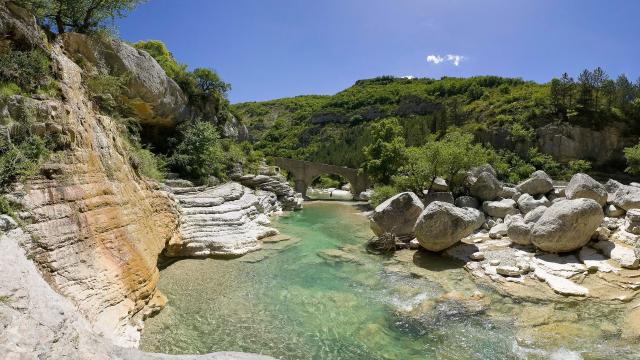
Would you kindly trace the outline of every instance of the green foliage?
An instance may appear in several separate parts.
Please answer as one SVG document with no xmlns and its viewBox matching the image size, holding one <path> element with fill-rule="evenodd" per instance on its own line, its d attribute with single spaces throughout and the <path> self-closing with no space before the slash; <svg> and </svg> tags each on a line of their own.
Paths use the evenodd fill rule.
<svg viewBox="0 0 640 360">
<path fill-rule="evenodd" d="M 15 213 L 15 208 L 4 196 L 0 196 L 0 214 L 5 214 L 14 217 Z"/>
<path fill-rule="evenodd" d="M 569 172 L 565 177 L 569 177 L 577 173 L 585 173 L 592 169 L 592 163 L 586 160 L 575 160 L 569 162 Z"/>
<path fill-rule="evenodd" d="M 410 190 L 421 195 L 423 190 L 430 188 L 437 177 L 445 178 L 452 187 L 458 186 L 462 183 L 465 173 L 471 168 L 486 163 L 489 158 L 489 152 L 481 145 L 473 143 L 473 136 L 456 131 L 452 131 L 439 140 L 433 134 L 422 147 L 410 147 L 407 151 L 408 159 L 400 169 L 399 174 L 393 178 L 399 188 Z"/>
<path fill-rule="evenodd" d="M 149 53 L 158 63 L 163 69 L 168 76 L 174 79 L 184 76 L 188 73 L 186 65 L 178 63 L 162 42 L 157 40 L 151 40 L 147 41 L 140 41 L 134 44 L 135 48 L 143 50 Z"/>
<path fill-rule="evenodd" d="M 12 82 L 8 82 L 10 83 L 0 83 L 0 97 L 8 97 L 14 95 L 18 95 L 22 94 L 22 89 L 16 84 Z"/>
<path fill-rule="evenodd" d="M 553 178 L 562 177 L 563 175 L 563 169 L 560 163 L 553 159 L 551 155 L 541 153 L 537 148 L 531 148 L 528 153 L 529 161 L 535 168 L 539 170 L 543 170 L 549 175 Z"/>
<path fill-rule="evenodd" d="M 389 118 L 373 124 L 371 127 L 372 141 L 370 145 L 364 147 L 363 152 L 366 159 L 362 166 L 362 170 L 370 176 L 373 181 L 379 184 L 389 184 L 391 177 L 395 174 L 406 158 L 405 148 L 404 132 L 397 118 Z"/>
<path fill-rule="evenodd" d="M 637 146 L 629 147 L 624 149 L 624 153 L 627 163 L 627 167 L 625 170 L 628 174 L 636 175 L 640 174 L 640 144 L 636 145 Z"/>
<path fill-rule="evenodd" d="M 340 188 L 341 184 L 340 180 L 335 178 L 335 176 L 327 175 L 322 175 L 313 181 L 313 186 L 322 188 L 326 189 L 331 188 Z"/>
<path fill-rule="evenodd" d="M 90 33 L 105 27 L 113 20 L 124 17 L 138 5 L 144 2 L 144 0 L 18 0 L 19 4 L 34 13 L 42 25 L 51 29 L 55 28 L 58 34 L 68 32 Z"/>
<path fill-rule="evenodd" d="M 20 93 L 19 89 L 29 93 L 35 92 L 39 89 L 49 86 L 52 81 L 51 65 L 49 57 L 40 49 L 29 50 L 23 51 L 9 49 L 0 53 L 0 84 L 2 84 L 2 92 L 8 95 L 12 93 Z"/>
<path fill-rule="evenodd" d="M 222 81 L 218 75 L 214 70 L 206 68 L 196 68 L 192 73 L 197 85 L 199 89 L 204 95 L 209 96 L 216 94 L 221 94 L 225 95 L 231 89 L 231 85 Z"/>
<path fill-rule="evenodd" d="M 371 206 L 376 207 L 388 199 L 400 192 L 395 186 L 389 185 L 380 185 L 373 188 L 373 193 L 370 198 L 369 202 Z"/>
<path fill-rule="evenodd" d="M 41 164 L 47 157 L 50 153 L 43 139 L 34 135 L 30 135 L 23 138 L 17 138 L 10 141 L 5 138 L 0 139 L 0 189 L 5 189 L 11 184 L 16 181 L 20 181 L 24 179 L 35 175 L 39 169 Z"/>
<path fill-rule="evenodd" d="M 163 181 L 166 167 L 166 162 L 162 157 L 155 154 L 150 150 L 138 145 L 129 148 L 129 152 L 130 162 L 139 175 L 158 181 Z"/>
<path fill-rule="evenodd" d="M 198 122 L 188 123 L 180 129 L 180 139 L 168 161 L 171 168 L 175 171 L 192 179 L 200 181 L 205 181 L 210 176 L 215 176 L 220 178 L 224 178 L 223 167 L 224 169 L 225 156 L 218 133 L 214 126 L 207 122 L 197 121 Z"/>
</svg>

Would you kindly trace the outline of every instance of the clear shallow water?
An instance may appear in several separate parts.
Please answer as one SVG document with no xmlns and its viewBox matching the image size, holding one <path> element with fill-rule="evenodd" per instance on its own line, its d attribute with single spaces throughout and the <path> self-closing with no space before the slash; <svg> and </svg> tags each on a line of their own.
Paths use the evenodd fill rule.
<svg viewBox="0 0 640 360">
<path fill-rule="evenodd" d="M 274 224 L 282 233 L 292 237 L 292 241 L 265 246 L 265 250 L 232 260 L 182 260 L 161 272 L 160 288 L 169 300 L 168 306 L 157 316 L 147 320 L 141 343 L 142 350 L 175 354 L 199 354 L 217 351 L 239 351 L 265 354 L 282 359 L 565 359 L 633 358 L 633 352 L 617 342 L 614 330 L 598 330 L 597 308 L 565 306 L 567 318 L 558 325 L 567 327 L 573 342 L 556 341 L 552 328 L 548 329 L 551 339 L 519 347 L 517 338 L 529 335 L 516 325 L 524 307 L 535 308 L 534 304 L 518 304 L 482 288 L 485 306 L 465 303 L 469 295 L 479 290 L 463 269 L 435 257 L 426 258 L 430 276 L 419 276 L 388 270 L 395 260 L 365 253 L 363 245 L 371 235 L 367 220 L 352 204 L 316 202 L 305 205 L 305 210 L 277 219 Z M 614 329 L 618 320 L 612 315 L 608 324 Z M 582 322 L 576 312 L 585 313 L 584 319 L 597 324 Z M 546 316 L 543 306 L 541 315 L 534 313 L 531 318 Z M 338 248 L 346 251 L 334 253 Z"/>
</svg>

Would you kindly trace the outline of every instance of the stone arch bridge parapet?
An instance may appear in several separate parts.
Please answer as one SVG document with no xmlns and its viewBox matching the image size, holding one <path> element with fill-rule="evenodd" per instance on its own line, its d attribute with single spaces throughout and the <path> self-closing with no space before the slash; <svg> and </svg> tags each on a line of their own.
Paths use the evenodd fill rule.
<svg viewBox="0 0 640 360">
<path fill-rule="evenodd" d="M 339 175 L 346 179 L 351 185 L 351 192 L 356 199 L 361 192 L 365 191 L 371 184 L 369 178 L 357 169 L 313 162 L 286 158 L 274 157 L 275 165 L 286 170 L 294 177 L 295 183 L 295 190 L 306 197 L 307 188 L 311 185 L 314 179 L 321 175 L 327 174 L 332 175 Z"/>
</svg>

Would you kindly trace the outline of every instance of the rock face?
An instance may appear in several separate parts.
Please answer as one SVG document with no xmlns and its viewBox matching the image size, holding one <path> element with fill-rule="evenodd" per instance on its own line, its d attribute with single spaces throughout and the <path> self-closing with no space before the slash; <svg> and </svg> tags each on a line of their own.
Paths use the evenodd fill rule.
<svg viewBox="0 0 640 360">
<path fill-rule="evenodd" d="M 603 210 L 598 203 L 591 199 L 576 199 L 563 201 L 552 205 L 533 226 L 531 233 L 531 240 L 534 245 L 543 251 L 555 253 L 572 251 L 580 248 L 588 243 L 592 235 L 604 218 Z"/>
<path fill-rule="evenodd" d="M 594 130 L 577 126 L 563 125 L 548 125 L 537 130 L 537 141 L 539 149 L 544 153 L 552 155 L 556 159 L 563 162 L 581 159 L 590 159 L 596 165 L 601 165 L 613 161 L 618 161 L 623 160 L 623 154 L 622 149 L 628 145 L 621 127 L 610 126 L 600 130 Z"/>
<path fill-rule="evenodd" d="M 484 222 L 484 216 L 480 211 L 470 208 L 458 208 L 451 204 L 442 202 L 433 202 L 420 215 L 417 221 L 415 229 L 416 237 L 422 247 L 431 251 L 442 251 L 453 245 L 476 230 L 481 227 Z"/>
<path fill-rule="evenodd" d="M 528 179 L 521 183 L 517 185 L 516 189 L 521 193 L 525 193 L 531 195 L 536 195 L 545 194 L 553 190 L 553 183 L 551 177 L 541 170 L 538 170 L 531 175 Z"/>
<path fill-rule="evenodd" d="M 493 173 L 488 171 L 480 173 L 478 176 L 470 187 L 470 191 L 473 196 L 478 198 L 484 201 L 490 201 L 496 199 L 502 190 L 502 185 L 497 179 Z"/>
<path fill-rule="evenodd" d="M 607 199 L 607 192 L 604 186 L 586 174 L 578 173 L 572 177 L 565 190 L 565 194 L 567 199 L 587 198 L 592 199 L 602 206 L 606 205 Z"/>
<path fill-rule="evenodd" d="M 396 195 L 377 206 L 371 215 L 370 226 L 372 230 L 378 237 L 386 233 L 391 233 L 399 237 L 413 237 L 416 221 L 424 209 L 424 206 L 420 199 L 412 192 L 405 192 Z"/>
<path fill-rule="evenodd" d="M 124 75 L 128 76 L 128 83 L 126 89 L 126 96 L 139 119 L 144 123 L 148 123 L 158 126 L 172 127 L 178 121 L 186 118 L 188 111 L 186 97 L 180 88 L 172 79 L 168 77 L 160 66 L 149 54 L 144 51 L 136 49 L 122 41 L 111 39 L 101 40 L 75 33 L 66 33 L 63 37 L 65 51 L 77 57 L 81 57 L 100 71 L 104 71 L 117 76 Z"/>
<path fill-rule="evenodd" d="M 632 186 L 624 185 L 614 180 L 610 180 L 604 185 L 608 193 L 608 202 L 626 211 L 640 208 L 640 188 Z"/>
<path fill-rule="evenodd" d="M 259 190 L 254 191 L 237 183 L 228 183 L 217 187 L 209 188 L 170 188 L 178 202 L 181 214 L 179 230 L 170 240 L 165 250 L 166 256 L 193 257 L 222 256 L 235 256 L 242 255 L 260 248 L 259 240 L 265 237 L 278 234 L 276 230 L 267 226 L 270 222 L 265 214 L 279 210 L 275 194 Z"/>
<path fill-rule="evenodd" d="M 23 207 L 21 214 L 33 239 L 26 244 L 29 253 L 45 277 L 57 291 L 71 299 L 96 330 L 124 345 L 136 345 L 143 318 L 161 308 L 166 301 L 156 288 L 159 275 L 156 265 L 158 255 L 177 227 L 178 215 L 173 202 L 167 193 L 157 190 L 155 184 L 142 179 L 131 165 L 126 144 L 120 136 L 117 123 L 110 118 L 96 113 L 86 95 L 81 79 L 81 69 L 54 44 L 51 50 L 64 100 L 32 100 L 23 102 L 36 109 L 34 121 L 56 128 L 65 147 L 57 163 L 45 164 L 43 175 L 30 180 L 24 185 L 19 185 L 6 197 Z"/>
<path fill-rule="evenodd" d="M 516 207 L 516 202 L 511 199 L 505 199 L 498 201 L 485 201 L 482 207 L 485 214 L 492 217 L 503 218 L 508 215 L 513 215 L 519 213 Z"/>
</svg>

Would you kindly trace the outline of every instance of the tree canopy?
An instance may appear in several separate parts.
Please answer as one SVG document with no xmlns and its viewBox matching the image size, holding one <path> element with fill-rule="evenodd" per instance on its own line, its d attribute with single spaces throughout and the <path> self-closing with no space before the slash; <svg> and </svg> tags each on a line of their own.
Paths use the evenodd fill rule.
<svg viewBox="0 0 640 360">
<path fill-rule="evenodd" d="M 60 34 L 67 32 L 89 33 L 105 26 L 108 22 L 125 16 L 137 6 L 146 0 L 18 0 L 19 4 L 31 10 L 36 16 L 41 24 Z"/>
</svg>

